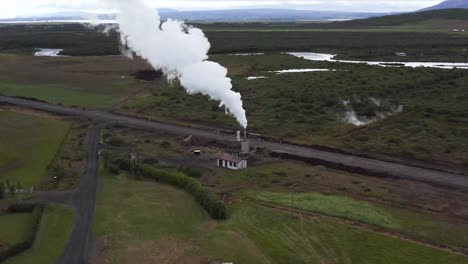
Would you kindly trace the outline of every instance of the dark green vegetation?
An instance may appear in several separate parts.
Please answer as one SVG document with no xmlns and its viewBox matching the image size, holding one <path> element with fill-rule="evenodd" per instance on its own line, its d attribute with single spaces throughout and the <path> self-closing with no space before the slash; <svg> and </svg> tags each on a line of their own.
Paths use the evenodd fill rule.
<svg viewBox="0 0 468 264">
<path fill-rule="evenodd" d="M 119 54 L 120 51 L 117 39 L 117 34 L 113 31 L 106 34 L 102 33 L 103 28 L 97 28 L 91 29 L 79 24 L 69 24 L 63 25 L 59 24 L 47 25 L 11 25 L 2 24 L 0 27 L 0 34 L 2 38 L 0 46 L 0 50 L 7 51 L 33 54 L 37 48 L 52 48 L 61 49 L 66 48 L 65 54 L 69 55 L 72 54 L 76 56 L 85 55 L 89 55 L 90 50 L 93 49 L 93 55 L 100 55 Z"/>
<path fill-rule="evenodd" d="M 408 60 L 435 61 L 463 61 L 462 51 L 466 46 L 468 34 L 453 34 L 447 30 L 443 32 L 432 32 L 430 23 L 427 27 L 418 26 L 415 30 L 402 26 L 384 33 L 381 29 L 343 28 L 327 29 L 325 24 L 292 23 L 272 24 L 252 23 L 240 24 L 204 24 L 199 26 L 206 30 L 206 34 L 212 44 L 211 53 L 254 52 L 303 51 L 323 51 L 340 54 L 344 58 L 360 58 L 364 55 L 376 59 L 395 60 L 394 51 L 406 51 L 409 55 Z M 33 54 L 33 48 L 59 48 L 64 49 L 63 55 L 83 56 L 106 55 L 115 55 L 120 53 L 117 34 L 106 35 L 98 33 L 96 29 L 90 29 L 84 26 L 69 25 L 0 25 L 0 51 L 8 53 Z"/>
<path fill-rule="evenodd" d="M 60 149 L 57 153 L 55 158 L 49 167 L 49 172 L 55 179 L 53 181 L 43 185 L 44 189 L 58 189 L 60 190 L 78 188 L 80 176 L 83 172 L 86 160 L 85 146 L 86 136 L 88 125 L 77 121 L 72 123 L 71 128 L 66 138 L 63 142 Z"/>
<path fill-rule="evenodd" d="M 146 165 L 138 165 L 136 168 L 136 172 L 139 176 L 175 186 L 184 190 L 191 194 L 195 199 L 208 213 L 213 219 L 223 220 L 227 218 L 227 214 L 225 206 L 216 194 L 205 188 L 203 186 L 199 181 L 183 174 L 182 173 L 159 170 Z M 123 160 L 119 160 L 116 162 L 120 168 L 130 171 L 131 167 L 130 162 Z"/>
<path fill-rule="evenodd" d="M 29 263 L 32 261 L 35 263 L 54 263 L 59 258 L 63 251 L 71 233 L 74 215 L 73 211 L 67 208 L 56 206 L 49 206 L 45 208 L 40 221 L 40 225 L 33 244 L 31 248 L 20 254 L 5 261 L 8 264 L 18 264 Z"/>
<path fill-rule="evenodd" d="M 303 216 L 292 216 L 288 213 L 247 202 L 237 203 L 229 207 L 231 217 L 227 221 L 213 222 L 185 193 L 166 186 L 151 182 L 130 180 L 126 175 L 110 176 L 102 176 L 103 188 L 99 195 L 95 227 L 99 240 L 109 246 L 97 258 L 103 262 L 128 263 L 149 261 L 160 264 L 166 260 L 182 263 L 204 263 L 214 261 L 241 263 L 386 263 L 392 264 L 409 263 L 466 263 L 466 257 L 450 254 L 410 242 L 396 239 L 323 219 L 313 219 Z"/>
<path fill-rule="evenodd" d="M 394 155 L 406 158 L 427 159 L 460 164 L 466 163 L 466 96 L 466 71 L 456 70 L 393 68 L 383 68 L 360 65 L 339 64 L 307 61 L 285 55 L 268 54 L 264 56 L 242 56 L 212 55 L 212 59 L 228 67 L 236 89 L 242 93 L 250 122 L 249 130 L 293 141 L 310 144 L 323 144 L 360 152 Z M 172 122 L 189 123 L 196 122 L 233 129 L 236 124 L 232 118 L 227 118 L 214 102 L 209 102 L 205 96 L 188 96 L 177 84 L 173 87 L 160 81 L 153 85 L 134 80 L 130 75 L 135 72 L 148 67 L 144 62 L 115 57 L 35 58 L 20 56 L 2 56 L 3 62 L 0 67 L 0 93 L 33 97 L 56 103 L 102 108 L 112 106 L 123 100 L 121 111 Z M 425 49 L 423 57 L 420 53 L 410 53 L 408 60 L 446 60 L 463 61 L 466 55 L 462 50 L 466 47 L 468 38 L 456 34 L 379 32 L 310 32 L 304 35 L 300 32 L 227 32 L 214 32 L 210 38 L 214 44 L 214 51 L 225 48 L 224 52 L 278 50 L 299 50 L 338 51 L 343 58 L 355 55 L 362 59 L 395 59 L 393 53 L 398 48 Z M 358 129 L 342 122 L 346 109 L 341 100 L 350 100 L 354 109 L 362 117 L 372 118 L 379 113 L 384 113 L 401 105 L 405 106 L 403 114 Z M 339 70 L 332 72 L 275 75 L 266 71 L 292 68 L 326 68 Z M 245 76 L 268 75 L 269 79 L 246 81 Z M 381 100 L 383 107 L 377 107 L 370 102 L 371 97 Z M 137 99 L 133 100 L 132 94 L 138 94 Z M 64 32 L 64 37 L 71 32 Z"/>
<path fill-rule="evenodd" d="M 55 156 L 68 132 L 70 128 L 70 124 L 56 118 L 40 114 L 16 112 L 0 109 L 0 182 L 8 183 L 8 186 L 14 185 L 16 189 L 29 188 L 34 185 L 38 185 L 42 183 L 48 170 L 48 166 Z"/>
<path fill-rule="evenodd" d="M 230 56 L 222 55 L 212 56 L 213 59 L 228 67 L 233 79 L 234 86 L 242 94 L 249 121 L 249 132 L 256 132 L 307 144 L 322 144 L 365 153 L 382 154 L 452 163 L 466 164 L 468 137 L 468 128 L 466 124 L 468 99 L 466 89 L 468 82 L 468 70 L 446 70 L 423 68 L 386 68 L 362 65 L 356 65 L 309 61 L 287 55 L 272 55 L 261 56 Z M 210 102 L 207 97 L 186 95 L 184 90 L 175 84 L 173 87 L 158 86 L 153 88 L 151 95 L 143 95 L 123 106 L 123 111 L 168 121 L 195 122 L 225 127 L 229 129 L 236 126 L 234 119 L 226 116 L 218 108 L 216 102 Z M 347 110 L 342 100 L 350 100 L 353 108 L 360 117 L 374 118 L 377 113 L 385 113 L 403 104 L 404 112 L 364 127 L 356 127 L 346 123 L 342 120 Z M 278 75 L 268 71 L 296 68 L 311 68 L 336 69 L 336 72 L 297 73 Z M 269 76 L 268 79 L 246 81 L 246 76 Z M 377 106 L 372 101 L 372 97 L 381 100 L 381 107 Z"/>
</svg>

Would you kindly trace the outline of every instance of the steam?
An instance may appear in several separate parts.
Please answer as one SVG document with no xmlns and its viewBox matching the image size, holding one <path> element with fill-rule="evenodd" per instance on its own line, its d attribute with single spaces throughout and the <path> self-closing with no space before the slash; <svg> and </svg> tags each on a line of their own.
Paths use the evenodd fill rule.
<svg viewBox="0 0 468 264">
<path fill-rule="evenodd" d="M 343 100 L 342 102 L 346 109 L 346 112 L 343 121 L 350 124 L 357 126 L 364 126 L 378 121 L 386 118 L 403 112 L 405 107 L 402 105 L 396 106 L 398 107 L 391 106 L 389 110 L 384 112 L 375 112 L 375 117 L 373 118 L 358 117 L 356 111 L 352 108 L 352 104 L 350 100 Z M 369 101 L 380 108 L 382 105 L 382 100 L 371 97 Z"/>
<path fill-rule="evenodd" d="M 227 77 L 227 69 L 215 62 L 207 61 L 210 43 L 201 30 L 186 25 L 182 22 L 169 19 L 162 24 L 156 10 L 149 7 L 141 0 L 103 0 L 109 7 L 118 10 L 117 20 L 123 46 L 127 46 L 139 56 L 147 60 L 156 69 L 161 69 L 170 81 L 177 79 L 190 95 L 200 93 L 221 102 L 220 106 L 226 106 L 226 112 L 232 114 L 243 128 L 247 128 L 247 120 L 240 94 L 232 91 L 231 79 Z"/>
</svg>

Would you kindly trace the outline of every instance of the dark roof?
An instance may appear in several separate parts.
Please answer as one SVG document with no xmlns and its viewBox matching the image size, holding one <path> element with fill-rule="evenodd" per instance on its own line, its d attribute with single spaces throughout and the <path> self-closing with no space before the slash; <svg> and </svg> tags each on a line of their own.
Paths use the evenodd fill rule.
<svg viewBox="0 0 468 264">
<path fill-rule="evenodd" d="M 243 158 L 239 157 L 226 154 L 225 154 L 218 156 L 218 159 L 232 162 L 238 163 L 244 160 Z"/>
</svg>

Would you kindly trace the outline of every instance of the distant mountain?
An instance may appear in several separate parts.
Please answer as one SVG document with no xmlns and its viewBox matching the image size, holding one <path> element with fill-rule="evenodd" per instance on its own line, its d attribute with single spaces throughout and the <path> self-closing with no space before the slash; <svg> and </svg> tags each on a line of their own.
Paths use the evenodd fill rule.
<svg viewBox="0 0 468 264">
<path fill-rule="evenodd" d="M 225 10 L 191 11 L 180 11 L 172 9 L 159 9 L 160 14 L 163 19 L 171 18 L 173 19 L 193 21 L 211 21 L 215 22 L 230 21 L 319 21 L 344 20 L 366 18 L 391 14 L 389 13 L 372 13 L 350 12 L 317 11 L 303 10 L 273 9 L 247 9 Z M 11 19 L 0 19 L 0 22 L 29 21 L 85 20 L 96 17 L 101 20 L 111 20 L 115 18 L 115 14 L 95 14 L 83 12 L 61 12 L 59 13 L 47 14 L 31 17 L 22 17 Z"/>
<path fill-rule="evenodd" d="M 167 12 L 160 15 L 164 18 L 170 18 L 182 20 L 199 21 L 324 21 L 331 20 L 352 19 L 365 18 L 384 15 L 388 15 L 390 13 L 373 13 L 351 12 L 316 11 L 306 10 L 273 9 L 272 9 L 239 9 L 235 10 L 220 10 L 198 11 L 189 11 Z"/>
<path fill-rule="evenodd" d="M 443 26 L 447 28 L 458 28 L 457 26 L 468 23 L 468 9 L 444 9 L 440 10 L 433 10 L 427 11 L 385 16 L 341 22 L 330 23 L 329 26 L 342 27 L 348 27 L 352 28 L 359 27 L 382 27 L 406 25 L 412 25 L 424 23 L 424 22 L 429 23 L 434 20 L 435 26 Z"/>
<path fill-rule="evenodd" d="M 443 9 L 456 8 L 461 8 L 468 9 L 468 0 L 447 0 L 437 5 L 420 10 L 420 11 L 435 10 Z"/>
</svg>

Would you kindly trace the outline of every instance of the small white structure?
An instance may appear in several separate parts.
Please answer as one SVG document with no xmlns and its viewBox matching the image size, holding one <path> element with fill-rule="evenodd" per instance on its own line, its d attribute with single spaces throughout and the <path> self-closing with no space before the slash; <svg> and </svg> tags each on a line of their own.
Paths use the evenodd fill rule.
<svg viewBox="0 0 468 264">
<path fill-rule="evenodd" d="M 225 154 L 218 156 L 217 162 L 217 166 L 220 167 L 229 169 L 233 170 L 237 170 L 246 169 L 247 167 L 247 160 L 243 158 L 235 156 Z"/>
<path fill-rule="evenodd" d="M 406 57 L 407 55 L 407 53 L 403 52 L 396 52 L 395 55 L 401 57 Z"/>
</svg>

